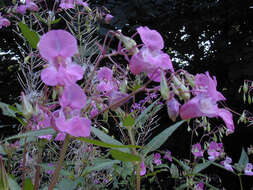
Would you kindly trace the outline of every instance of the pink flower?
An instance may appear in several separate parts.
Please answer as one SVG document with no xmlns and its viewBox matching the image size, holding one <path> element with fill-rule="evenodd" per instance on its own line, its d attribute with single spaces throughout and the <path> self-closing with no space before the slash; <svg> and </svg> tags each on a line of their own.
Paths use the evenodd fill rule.
<svg viewBox="0 0 253 190">
<path fill-rule="evenodd" d="M 147 73 L 149 78 L 154 81 L 156 82 L 160 82 L 161 74 L 161 70 L 171 70 L 171 72 L 175 72 L 171 61 L 169 55 L 160 50 L 164 48 L 164 43 L 162 38 L 160 34 L 155 30 L 151 30 L 147 27 L 140 27 L 136 29 L 140 35 L 142 41 L 143 41 L 144 45 L 139 52 L 134 54 L 131 58 L 129 68 L 130 66 L 130 71 L 135 75 L 136 75 L 142 72 L 146 72 Z"/>
<path fill-rule="evenodd" d="M 99 81 L 103 81 L 107 82 L 112 80 L 113 71 L 110 69 L 106 67 L 102 67 L 97 73 L 97 77 Z"/>
<path fill-rule="evenodd" d="M 59 6 L 63 9 L 70 9 L 70 8 L 74 9 L 74 0 L 61 0 L 61 2 Z"/>
<path fill-rule="evenodd" d="M 80 110 L 79 111 L 85 106 L 87 98 L 82 88 L 79 85 L 75 84 L 75 83 L 65 87 L 62 95 L 59 100 L 60 104 L 62 108 L 66 108 L 67 107 L 72 109 L 73 110 L 78 109 L 76 110 Z"/>
<path fill-rule="evenodd" d="M 83 71 L 82 67 L 76 64 L 71 63 L 71 57 L 78 51 L 76 39 L 69 33 L 63 30 L 52 30 L 42 36 L 38 45 L 38 48 L 40 52 L 41 56 L 49 62 L 48 66 L 42 70 L 41 74 L 41 78 L 44 83 L 50 86 L 63 85 L 69 85 L 83 78 Z"/>
<path fill-rule="evenodd" d="M 91 122 L 89 119 L 78 116 L 73 116 L 68 119 L 65 116 L 65 115 L 61 109 L 60 111 L 58 111 L 59 116 L 57 117 L 55 117 L 55 121 L 56 127 L 59 131 L 63 133 L 67 133 L 75 137 L 86 137 L 90 136 L 91 126 Z"/>
<path fill-rule="evenodd" d="M 253 170 L 252 172 L 253 166 L 251 163 L 247 163 L 247 164 L 244 170 L 245 175 L 252 176 L 253 176 Z"/>
<path fill-rule="evenodd" d="M 65 59 L 71 57 L 78 52 L 78 48 L 76 39 L 68 32 L 64 30 L 51 30 L 42 36 L 39 42 L 38 47 L 41 56 L 49 62 L 61 62 Z"/>
<path fill-rule="evenodd" d="M 147 47 L 151 49 L 160 49 L 160 50 L 164 48 L 164 42 L 162 37 L 156 30 L 152 30 L 145 26 L 146 27 L 142 27 L 142 26 L 137 28 L 137 32 L 138 32 L 140 36 L 142 41 L 145 45 Z"/>
<path fill-rule="evenodd" d="M 228 170 L 233 172 L 233 169 L 231 165 L 229 164 L 232 163 L 232 159 L 231 158 L 227 156 L 225 160 L 220 163 Z"/>
<path fill-rule="evenodd" d="M 200 143 L 196 143 L 198 144 L 194 144 L 192 148 L 192 151 L 191 151 L 195 157 L 195 158 L 199 157 L 203 157 L 203 154 L 204 152 L 201 147 Z"/>
<path fill-rule="evenodd" d="M 180 107 L 180 115 L 182 119 L 187 119 L 204 116 L 211 117 L 209 118 L 216 117 L 221 117 L 224 121 L 227 127 L 228 133 L 230 133 L 234 132 L 234 126 L 232 116 L 232 114 L 228 111 L 224 109 L 219 109 L 217 103 L 217 101 L 221 100 L 225 100 L 224 96 L 219 92 L 216 89 L 217 83 L 215 77 L 213 79 L 210 77 L 208 72 L 205 73 L 207 74 L 200 74 L 196 75 L 196 86 L 194 94 L 197 95 Z"/>
<path fill-rule="evenodd" d="M 194 189 L 195 190 L 203 190 L 204 188 L 204 184 L 205 183 L 202 182 L 198 183 Z"/>
<path fill-rule="evenodd" d="M 105 23 L 108 24 L 109 24 L 114 17 L 115 16 L 113 16 L 110 14 L 106 14 L 105 18 L 104 19 Z"/>
<path fill-rule="evenodd" d="M 26 4 L 25 5 L 21 5 L 17 7 L 16 11 L 18 12 L 16 13 L 25 14 L 26 12 L 26 10 L 28 10 L 36 12 L 40 9 L 38 7 L 33 1 L 29 0 L 26 0 Z"/>
<path fill-rule="evenodd" d="M 63 132 L 59 132 L 55 138 L 56 141 L 63 141 L 65 139 L 66 135 L 67 134 Z"/>
<path fill-rule="evenodd" d="M 129 67 L 131 72 L 135 75 L 140 74 L 138 73 L 144 72 L 148 73 L 148 77 L 152 80 L 158 82 L 160 82 L 161 74 L 161 70 L 159 69 L 166 70 L 171 70 L 173 73 L 174 71 L 169 55 L 164 53 L 160 50 L 156 49 L 153 50 L 143 46 L 140 51 L 132 56 L 130 60 L 130 64 Z"/>
<path fill-rule="evenodd" d="M 170 151 L 166 151 L 164 157 L 162 158 L 167 159 L 171 162 L 172 162 L 172 158 L 171 153 Z"/>
<path fill-rule="evenodd" d="M 161 159 L 161 155 L 159 153 L 155 153 L 154 156 L 153 160 L 156 165 L 158 165 L 162 164 L 160 157 Z"/>
<path fill-rule="evenodd" d="M 179 113 L 179 109 L 180 103 L 173 97 L 171 98 L 170 99 L 166 101 L 167 109 L 168 114 L 170 119 L 172 119 L 175 123 L 177 116 L 178 118 Z"/>
<path fill-rule="evenodd" d="M 1 16 L 1 12 L 0 15 L 0 30 L 3 26 L 6 27 L 7 27 L 11 24 L 9 20 Z"/>
<path fill-rule="evenodd" d="M 146 168 L 144 162 L 142 162 L 144 161 L 140 162 L 140 176 L 142 176 L 146 174 Z"/>
<path fill-rule="evenodd" d="M 222 153 L 224 152 L 223 148 L 223 144 L 221 143 L 217 143 L 213 141 L 209 144 L 208 152 L 208 156 L 209 154 L 208 159 L 210 160 L 214 160 L 218 158 L 221 154 Z"/>
</svg>

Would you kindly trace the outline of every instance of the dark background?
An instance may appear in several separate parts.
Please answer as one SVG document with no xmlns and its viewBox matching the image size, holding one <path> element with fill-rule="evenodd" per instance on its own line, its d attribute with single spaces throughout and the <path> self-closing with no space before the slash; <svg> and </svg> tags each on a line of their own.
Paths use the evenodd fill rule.
<svg viewBox="0 0 253 190">
<path fill-rule="evenodd" d="M 130 35 L 134 34 L 138 25 L 147 26 L 160 32 L 164 39 L 165 43 L 165 47 L 164 51 L 167 51 L 173 60 L 174 67 L 178 69 L 183 68 L 193 74 L 209 71 L 211 75 L 217 77 L 219 91 L 221 91 L 227 99 L 226 104 L 233 110 L 239 113 L 246 109 L 252 112 L 252 106 L 243 103 L 242 94 L 238 94 L 238 89 L 245 79 L 253 80 L 253 0 L 232 0 L 228 1 L 222 0 L 131 0 L 124 1 L 110 0 L 100 0 L 98 1 L 90 1 L 90 7 L 100 6 L 104 6 L 109 9 L 114 17 L 110 25 L 102 24 L 100 32 L 101 37 L 110 29 L 122 29 L 123 34 Z M 21 88 L 18 83 L 16 78 L 17 66 L 17 60 L 12 60 L 12 56 L 21 56 L 16 44 L 16 42 L 21 42 L 17 35 L 12 32 L 12 27 L 0 29 L 0 47 L 2 52 L 9 52 L 0 56 L 0 101 L 11 103 L 17 101 L 16 97 L 20 95 Z M 234 115 L 235 129 L 235 133 L 224 138 L 225 151 L 232 158 L 234 162 L 238 162 L 242 147 L 246 148 L 253 143 L 253 128 L 237 124 L 238 116 Z M 166 144 L 162 148 L 168 148 L 177 156 L 183 158 L 189 157 L 189 143 L 190 137 L 185 128 L 180 128 Z M 214 182 L 218 175 L 222 180 L 222 183 L 226 189 L 239 189 L 239 181 L 236 177 L 221 169 L 212 167 L 206 171 L 213 176 Z M 243 181 L 246 190 L 253 189 L 252 177 L 243 176 Z M 166 128 L 171 121 L 164 119 L 163 114 L 166 114 L 166 110 L 162 111 L 161 129 Z M 0 121 L 0 125 L 16 123 L 14 121 L 1 116 Z M 8 135 L 14 131 L 6 127 L 1 130 L 2 135 Z M 1 1 L 0 5 L 7 7 L 10 0 Z"/>
</svg>

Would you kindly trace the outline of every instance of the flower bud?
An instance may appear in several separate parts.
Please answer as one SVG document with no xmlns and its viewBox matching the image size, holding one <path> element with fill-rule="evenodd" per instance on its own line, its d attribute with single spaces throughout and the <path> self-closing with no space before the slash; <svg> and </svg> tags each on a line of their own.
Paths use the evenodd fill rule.
<svg viewBox="0 0 253 190">
<path fill-rule="evenodd" d="M 23 114 L 24 115 L 26 119 L 28 119 L 32 116 L 33 112 L 34 111 L 32 106 L 31 104 L 23 92 L 21 93 L 22 97 L 22 100 Z"/>
<path fill-rule="evenodd" d="M 182 83 L 183 82 L 174 75 L 172 77 L 172 81 L 173 81 L 176 87 L 180 93 L 179 96 L 181 96 L 185 101 L 186 99 L 186 101 L 190 99 L 190 93 L 188 91 L 190 90 Z"/>
<path fill-rule="evenodd" d="M 117 32 L 116 36 L 123 44 L 124 45 L 126 49 L 130 50 L 132 55 L 138 53 L 139 50 L 138 49 L 136 46 L 137 46 L 137 43 L 132 38 L 125 36 L 121 33 L 118 34 Z"/>
<path fill-rule="evenodd" d="M 180 103 L 173 97 L 169 99 L 166 102 L 168 114 L 171 120 L 175 122 L 177 117 L 178 117 L 179 113 L 179 109 Z"/>
<path fill-rule="evenodd" d="M 194 88 L 195 86 L 195 80 L 194 76 L 186 72 L 185 75 L 187 81 L 191 86 L 192 87 Z"/>
<path fill-rule="evenodd" d="M 161 73 L 160 89 L 161 94 L 163 98 L 163 99 L 168 100 L 170 98 L 170 94 L 169 89 L 166 78 L 165 77 L 163 70 Z"/>
</svg>

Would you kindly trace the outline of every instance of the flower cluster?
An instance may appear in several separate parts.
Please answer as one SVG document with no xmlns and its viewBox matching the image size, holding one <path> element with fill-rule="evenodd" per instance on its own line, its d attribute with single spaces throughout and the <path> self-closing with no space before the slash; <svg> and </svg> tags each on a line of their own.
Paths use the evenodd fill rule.
<svg viewBox="0 0 253 190">
<path fill-rule="evenodd" d="M 31 0 L 26 0 L 25 3 L 25 5 L 21 5 L 17 7 L 16 11 L 18 12 L 16 13 L 25 14 L 27 10 L 37 12 L 39 9 L 37 5 Z"/>
</svg>

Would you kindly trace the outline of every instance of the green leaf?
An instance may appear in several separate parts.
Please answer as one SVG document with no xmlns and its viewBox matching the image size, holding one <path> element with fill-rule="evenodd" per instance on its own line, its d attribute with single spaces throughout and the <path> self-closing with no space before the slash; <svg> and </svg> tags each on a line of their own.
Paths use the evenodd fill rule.
<svg viewBox="0 0 253 190">
<path fill-rule="evenodd" d="M 60 182 L 57 186 L 58 189 L 61 190 L 66 190 L 64 189 L 69 190 L 74 190 L 76 189 L 78 184 L 83 183 L 81 182 L 85 179 L 78 177 L 80 178 L 75 179 L 74 181 L 70 179 L 66 178 L 63 178 L 62 182 L 61 180 Z"/>
<path fill-rule="evenodd" d="M 124 146 L 122 143 L 114 139 L 110 136 L 106 134 L 102 131 L 97 128 L 93 127 L 92 127 L 91 131 L 93 132 L 95 136 L 96 136 L 102 141 L 109 144 Z M 121 151 L 130 153 L 131 152 L 130 149 L 120 148 L 118 149 L 121 150 Z"/>
<path fill-rule="evenodd" d="M 90 167 L 86 167 L 82 174 L 83 177 L 85 175 L 92 171 L 99 171 L 104 170 L 110 168 L 115 164 L 121 163 L 120 162 L 119 160 L 103 159 L 99 159 L 99 161 L 95 161 L 94 165 L 95 163 L 95 165 Z"/>
<path fill-rule="evenodd" d="M 178 178 L 179 176 L 179 171 L 176 165 L 172 163 L 170 169 L 171 174 L 173 178 Z"/>
<path fill-rule="evenodd" d="M 118 150 L 111 149 L 110 152 L 110 153 L 114 159 L 115 159 L 125 162 L 130 162 L 141 161 L 141 157 L 139 156 L 128 153 L 123 152 Z"/>
<path fill-rule="evenodd" d="M 6 155 L 6 153 L 2 145 L 0 145 L 0 154 L 2 155 Z"/>
<path fill-rule="evenodd" d="M 54 134 L 56 133 L 54 129 L 52 128 L 45 128 L 47 129 L 43 129 L 35 131 L 31 131 L 24 133 L 19 134 L 5 139 L 5 141 L 11 140 L 14 139 L 18 139 L 28 137 L 36 137 L 49 134 Z"/>
<path fill-rule="evenodd" d="M 30 178 L 27 178 L 25 181 L 25 190 L 33 190 L 34 188 L 34 187 Z"/>
<path fill-rule="evenodd" d="M 172 134 L 181 124 L 185 122 L 184 120 L 179 122 L 178 122 L 171 126 L 166 129 L 156 136 L 146 145 L 142 151 L 143 154 L 145 155 L 149 153 L 150 152 L 154 151 L 159 148 L 160 148 L 163 143 L 166 142 L 166 141 Z"/>
<path fill-rule="evenodd" d="M 49 24 L 54 24 L 58 23 L 61 19 L 62 18 L 57 18 L 59 19 L 56 19 Z"/>
<path fill-rule="evenodd" d="M 239 160 L 238 165 L 239 168 L 237 168 L 241 171 L 243 171 L 245 167 L 249 161 L 248 155 L 247 154 L 244 149 L 243 147 L 242 150 L 241 155 Z"/>
<path fill-rule="evenodd" d="M 213 161 L 207 161 L 207 162 L 199 164 L 198 164 L 194 167 L 193 172 L 194 173 L 196 174 L 200 172 L 212 164 Z"/>
<path fill-rule="evenodd" d="M 134 145 L 119 145 L 111 144 L 96 140 L 86 138 L 82 137 L 81 138 L 77 138 L 77 140 L 78 140 L 92 144 L 103 147 L 108 148 L 140 148 L 140 146 Z"/>
<path fill-rule="evenodd" d="M 21 188 L 15 180 L 9 175 L 8 178 L 8 182 L 10 190 L 21 190 Z"/>
<path fill-rule="evenodd" d="M 16 112 L 11 109 L 10 107 L 11 106 L 5 103 L 1 102 L 0 103 L 0 107 L 2 111 L 2 113 L 3 115 L 16 118 Z"/>
<path fill-rule="evenodd" d="M 32 48 L 37 49 L 37 45 L 40 39 L 38 34 L 27 26 L 27 25 L 21 22 L 18 23 L 18 24 L 20 28 L 22 33 L 31 46 Z"/>
<path fill-rule="evenodd" d="M 33 14 L 37 17 L 39 21 L 44 22 L 42 23 L 47 24 L 47 20 L 43 18 L 40 16 L 39 15 L 39 14 L 34 12 Z"/>
<path fill-rule="evenodd" d="M 126 127 L 132 127 L 135 123 L 135 121 L 131 114 L 130 114 L 124 118 L 123 122 L 123 126 Z"/>
</svg>

